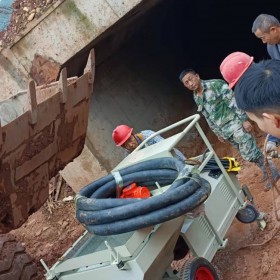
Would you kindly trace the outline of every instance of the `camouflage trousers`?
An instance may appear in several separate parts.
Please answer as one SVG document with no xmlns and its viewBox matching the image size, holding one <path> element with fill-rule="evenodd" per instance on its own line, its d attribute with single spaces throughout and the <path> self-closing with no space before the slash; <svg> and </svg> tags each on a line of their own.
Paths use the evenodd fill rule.
<svg viewBox="0 0 280 280">
<path fill-rule="evenodd" d="M 238 149 L 242 157 L 247 161 L 256 162 L 262 155 L 262 153 L 255 140 L 252 134 L 250 133 L 245 132 L 242 125 L 237 127 L 234 127 L 234 133 L 228 138 L 227 139 L 234 147 Z"/>
</svg>

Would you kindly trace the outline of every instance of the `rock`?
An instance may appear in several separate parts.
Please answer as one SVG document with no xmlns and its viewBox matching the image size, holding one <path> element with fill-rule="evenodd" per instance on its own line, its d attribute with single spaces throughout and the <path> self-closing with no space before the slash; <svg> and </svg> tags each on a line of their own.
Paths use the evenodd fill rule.
<svg viewBox="0 0 280 280">
<path fill-rule="evenodd" d="M 28 7 L 25 7 L 24 6 L 23 11 L 28 12 L 29 12 L 29 8 Z"/>
<path fill-rule="evenodd" d="M 36 238 L 37 237 L 41 235 L 42 231 L 42 229 L 41 229 L 35 233 Z"/>
<path fill-rule="evenodd" d="M 64 198 L 63 197 L 63 202 L 66 202 L 74 200 L 74 197 L 73 196 L 69 196 Z"/>
<path fill-rule="evenodd" d="M 52 3 L 52 0 L 46 0 L 46 5 L 50 5 L 48 4 Z"/>
<path fill-rule="evenodd" d="M 28 21 L 32 21 L 34 19 L 35 15 L 35 13 L 31 13 L 28 18 Z"/>
<path fill-rule="evenodd" d="M 62 228 L 65 229 L 68 225 L 69 223 L 66 221 L 65 220 L 62 224 Z"/>
<path fill-rule="evenodd" d="M 49 226 L 45 226 L 47 227 L 43 227 L 42 230 L 43 232 L 50 228 Z"/>
</svg>

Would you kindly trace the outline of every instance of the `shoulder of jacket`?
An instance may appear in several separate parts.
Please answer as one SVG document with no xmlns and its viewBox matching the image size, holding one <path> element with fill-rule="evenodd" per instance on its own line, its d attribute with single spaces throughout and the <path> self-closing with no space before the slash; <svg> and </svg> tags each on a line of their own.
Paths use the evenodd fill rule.
<svg viewBox="0 0 280 280">
<path fill-rule="evenodd" d="M 225 81 L 221 79 L 212 79 L 207 81 L 210 81 L 208 82 L 212 84 L 219 83 L 223 83 L 224 85 Z"/>
</svg>

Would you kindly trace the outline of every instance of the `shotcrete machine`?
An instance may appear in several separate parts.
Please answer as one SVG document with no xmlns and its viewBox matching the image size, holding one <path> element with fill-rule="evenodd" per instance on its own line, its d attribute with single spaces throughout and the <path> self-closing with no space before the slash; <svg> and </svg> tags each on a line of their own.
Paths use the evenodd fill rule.
<svg viewBox="0 0 280 280">
<path fill-rule="evenodd" d="M 236 178 L 236 172 L 228 172 L 210 144 L 198 122 L 200 116 L 196 114 L 160 130 L 148 138 L 112 170 L 110 174 L 84 187 L 76 197 L 76 212 L 78 220 L 86 226 L 86 231 L 57 262 L 49 269 L 42 259 L 41 262 L 46 270 L 46 280 L 58 279 L 65 280 L 116 279 L 120 280 L 145 279 L 183 279 L 210 280 L 218 279 L 218 275 L 211 261 L 217 251 L 224 248 L 228 242 L 225 236 L 235 217 L 243 223 L 250 223 L 256 221 L 264 227 L 265 223 L 257 209 L 247 201 L 248 187 L 245 192 Z M 202 154 L 184 162 L 177 159 L 173 149 L 191 130 L 195 128 L 207 147 L 207 151 Z M 120 198 L 120 193 L 132 183 L 136 183 L 141 186 L 146 185 L 150 192 L 150 197 L 142 198 Z M 179 132 L 151 146 L 147 146 L 147 142 L 154 136 L 183 127 Z M 174 260 L 183 259 L 187 254 L 191 256 L 181 270 L 172 269 L 171 264 Z"/>
</svg>

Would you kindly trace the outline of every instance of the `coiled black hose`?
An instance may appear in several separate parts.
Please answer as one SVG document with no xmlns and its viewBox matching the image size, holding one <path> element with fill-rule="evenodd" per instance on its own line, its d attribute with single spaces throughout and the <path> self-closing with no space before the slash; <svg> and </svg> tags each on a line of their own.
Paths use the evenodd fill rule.
<svg viewBox="0 0 280 280">
<path fill-rule="evenodd" d="M 154 185 L 156 181 L 162 186 L 171 184 L 170 188 L 162 194 L 146 199 L 126 199 L 112 198 L 116 196 L 116 180 L 112 174 L 106 176 L 90 184 L 81 190 L 76 200 L 76 215 L 78 220 L 84 224 L 88 231 L 100 235 L 107 235 L 118 234 L 135 230 L 164 222 L 182 215 L 190 211 L 206 200 L 210 193 L 211 188 L 209 183 L 197 174 L 190 176 L 189 172 L 181 161 L 168 157 L 151 160 L 136 164 L 120 170 L 119 173 L 125 186 L 135 182 L 139 184 L 149 186 Z"/>
</svg>

